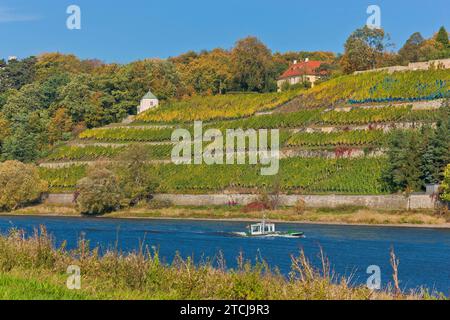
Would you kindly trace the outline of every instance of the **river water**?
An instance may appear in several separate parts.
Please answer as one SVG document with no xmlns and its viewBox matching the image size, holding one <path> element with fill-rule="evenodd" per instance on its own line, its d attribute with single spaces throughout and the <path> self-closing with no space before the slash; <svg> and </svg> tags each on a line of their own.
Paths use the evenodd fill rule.
<svg viewBox="0 0 450 320">
<path fill-rule="evenodd" d="M 299 239 L 275 238 L 244 238 L 233 236 L 233 231 L 244 231 L 248 223 L 242 222 L 233 222 L 166 220 L 149 220 L 92 218 L 22 217 L 0 216 L 0 233 L 5 234 L 12 228 L 23 229 L 31 233 L 34 228 L 44 225 L 55 240 L 57 245 L 66 240 L 69 248 L 74 248 L 81 236 L 91 241 L 91 245 L 100 247 L 101 252 L 117 247 L 123 252 L 138 250 L 141 241 L 150 247 L 158 248 L 160 254 L 167 262 L 171 262 L 177 251 L 184 257 L 192 256 L 197 262 L 216 257 L 219 252 L 223 253 L 228 267 L 235 267 L 237 256 L 242 252 L 245 258 L 252 260 L 263 259 L 272 267 L 278 267 L 283 274 L 289 274 L 291 263 L 291 255 L 297 255 L 300 249 L 304 249 L 307 255 L 315 265 L 320 266 L 319 252 L 322 247 L 336 274 L 343 276 L 350 276 L 353 284 L 366 283 L 369 274 L 365 273 L 370 265 L 380 266 L 382 285 L 387 285 L 391 280 L 392 271 L 389 261 L 389 253 L 392 246 L 400 260 L 399 273 L 402 289 L 408 290 L 423 287 L 450 295 L 450 230 L 445 229 L 325 225 L 291 224 L 278 224 L 277 229 L 281 231 L 304 231 L 307 238 Z"/>
</svg>

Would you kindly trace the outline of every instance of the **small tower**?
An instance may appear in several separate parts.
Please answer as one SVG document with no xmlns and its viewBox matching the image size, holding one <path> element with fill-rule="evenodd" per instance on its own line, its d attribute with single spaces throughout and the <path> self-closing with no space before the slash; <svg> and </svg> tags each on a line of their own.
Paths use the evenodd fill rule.
<svg viewBox="0 0 450 320">
<path fill-rule="evenodd" d="M 151 109 L 156 107 L 159 105 L 159 101 L 157 97 L 150 91 L 148 91 L 141 100 L 140 104 L 137 108 L 137 113 L 139 114 L 149 109 Z"/>
</svg>

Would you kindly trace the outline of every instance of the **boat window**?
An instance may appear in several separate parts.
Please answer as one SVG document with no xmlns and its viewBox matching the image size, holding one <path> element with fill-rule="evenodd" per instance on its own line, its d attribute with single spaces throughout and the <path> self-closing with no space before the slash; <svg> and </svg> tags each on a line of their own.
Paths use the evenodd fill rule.
<svg viewBox="0 0 450 320">
<path fill-rule="evenodd" d="M 253 232 L 260 232 L 260 226 L 256 225 L 257 226 L 253 226 L 252 229 Z"/>
</svg>

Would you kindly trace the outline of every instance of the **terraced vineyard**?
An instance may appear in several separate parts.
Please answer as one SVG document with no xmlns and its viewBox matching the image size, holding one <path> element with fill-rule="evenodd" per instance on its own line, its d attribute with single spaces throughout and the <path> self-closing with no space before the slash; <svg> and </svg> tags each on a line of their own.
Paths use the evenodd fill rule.
<svg viewBox="0 0 450 320">
<path fill-rule="evenodd" d="M 135 128 L 131 127 L 127 128 L 123 127 L 119 127 L 117 128 L 103 128 L 86 130 L 79 135 L 79 138 L 87 140 L 87 139 L 100 141 L 115 142 L 151 142 L 170 141 L 173 129 L 167 128 L 160 129 L 150 128 Z"/>
<path fill-rule="evenodd" d="M 434 99 L 448 97 L 450 89 L 450 69 L 442 70 L 413 71 L 389 73 L 385 72 L 371 72 L 355 75 L 350 75 L 336 78 L 315 87 L 306 94 L 312 106 L 325 104 L 333 105 L 337 103 L 347 102 L 352 104 L 369 103 L 380 103 L 409 102 Z"/>
<path fill-rule="evenodd" d="M 369 108 L 360 108 L 354 109 L 349 112 L 343 112 L 333 111 L 322 113 L 318 122 L 322 124 L 333 125 L 344 125 L 367 124 L 372 124 L 388 122 L 397 122 L 414 112 L 410 106 L 401 107 Z"/>
<path fill-rule="evenodd" d="M 293 90 L 281 93 L 249 94 L 232 94 L 203 97 L 195 97 L 188 100 L 168 102 L 156 109 L 150 110 L 136 117 L 136 121 L 141 122 L 169 123 L 192 122 L 196 120 L 208 121 L 238 118 L 251 116 L 257 112 L 270 110 L 287 102 L 297 96 L 300 92 Z"/>
<path fill-rule="evenodd" d="M 219 129 L 225 139 L 227 129 L 280 129 L 280 143 L 287 158 L 280 160 L 280 171 L 277 177 L 262 176 L 258 165 L 177 165 L 150 161 L 146 166 L 159 185 L 157 192 L 184 193 L 219 193 L 225 190 L 240 192 L 257 192 L 270 187 L 278 180 L 283 193 L 304 193 L 381 194 L 386 191 L 380 180 L 382 170 L 386 165 L 386 160 L 382 156 L 390 132 L 379 129 L 390 129 L 404 123 L 404 128 L 410 128 L 412 124 L 433 124 L 445 115 L 442 110 L 416 110 L 411 106 L 390 104 L 400 96 L 409 99 L 431 99 L 436 92 L 444 94 L 449 87 L 449 69 L 430 72 L 412 72 L 388 74 L 384 73 L 372 73 L 338 78 L 317 86 L 302 95 L 315 103 L 293 112 L 285 112 L 281 109 L 269 114 L 255 115 L 258 111 L 272 110 L 281 104 L 294 98 L 300 92 L 290 91 L 284 93 L 256 94 L 238 94 L 208 97 L 196 97 L 185 101 L 165 103 L 160 107 L 142 114 L 130 125 L 114 126 L 87 130 L 81 133 L 75 143 L 56 147 L 42 162 L 51 167 L 52 162 L 90 162 L 98 160 L 113 160 L 131 144 L 142 144 L 149 160 L 169 160 L 172 150 L 171 135 L 175 127 L 187 128 L 193 137 L 193 120 L 205 121 L 204 133 L 207 129 Z M 62 168 L 40 168 L 41 176 L 48 181 L 53 191 L 72 191 L 78 180 L 86 175 L 86 166 L 81 164 Z M 349 111 L 329 107 L 334 103 L 353 99 L 350 103 L 360 102 L 367 97 L 385 106 L 375 108 L 355 106 Z M 330 133 L 322 132 L 320 127 L 335 127 Z M 354 158 L 345 158 L 353 153 L 341 151 L 346 150 L 353 151 L 359 151 Z M 154 127 L 155 123 L 169 124 L 173 127 Z M 373 151 L 368 158 L 366 150 Z M 324 156 L 337 157 L 329 160 Z"/>
<path fill-rule="evenodd" d="M 45 160 L 46 161 L 92 161 L 104 159 L 112 159 L 116 157 L 121 153 L 125 151 L 128 147 L 127 145 L 117 147 L 107 146 L 87 145 L 85 146 L 61 146 L 52 150 Z M 161 145 L 149 145 L 144 148 L 149 159 L 169 159 L 171 154 L 172 146 L 171 144 L 165 144 Z"/>
<path fill-rule="evenodd" d="M 39 171 L 41 178 L 47 181 L 49 185 L 50 191 L 73 191 L 78 181 L 86 175 L 86 166 L 73 165 L 73 166 L 61 168 L 48 168 L 40 167 Z"/>
<path fill-rule="evenodd" d="M 290 193 L 323 193 L 327 192 L 363 194 L 381 194 L 385 192 L 383 186 L 379 179 L 381 170 L 385 164 L 385 158 L 338 159 L 334 160 L 317 158 L 304 159 L 300 158 L 281 159 L 280 166 L 280 172 L 278 177 L 260 176 L 260 165 L 193 165 L 187 166 L 170 164 L 148 165 L 148 169 L 152 172 L 159 185 L 158 192 L 182 193 L 207 193 L 220 192 L 226 189 L 255 192 L 270 187 L 279 179 L 282 191 Z M 86 174 L 86 166 L 70 166 L 70 167 L 54 169 L 40 168 L 41 177 L 49 181 L 51 190 L 62 191 L 74 190 L 75 183 Z"/>
<path fill-rule="evenodd" d="M 243 129 L 252 128 L 256 129 L 263 128 L 302 128 L 308 126 L 333 125 L 339 126 L 372 124 L 398 122 L 403 122 L 418 121 L 431 123 L 437 121 L 441 116 L 439 111 L 420 110 L 422 111 L 412 110 L 412 106 L 389 106 L 382 108 L 356 108 L 348 112 L 340 111 L 326 111 L 323 109 L 313 109 L 305 110 L 289 113 L 277 113 L 244 119 L 215 123 L 208 125 L 211 127 L 216 127 L 224 129 L 243 128 Z"/>
<path fill-rule="evenodd" d="M 329 146 L 350 145 L 354 146 L 377 145 L 379 146 L 383 144 L 387 141 L 388 134 L 386 134 L 381 130 L 357 130 L 353 131 L 348 131 L 325 133 L 295 133 L 287 140 L 287 146 L 293 147 L 294 146 Z"/>
</svg>

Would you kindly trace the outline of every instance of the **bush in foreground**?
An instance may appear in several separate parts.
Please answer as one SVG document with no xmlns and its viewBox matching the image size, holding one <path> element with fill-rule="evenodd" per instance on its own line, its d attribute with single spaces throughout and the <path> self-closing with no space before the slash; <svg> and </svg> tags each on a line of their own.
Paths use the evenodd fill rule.
<svg viewBox="0 0 450 320">
<path fill-rule="evenodd" d="M 41 180 L 37 169 L 34 165 L 28 164 L 24 164 L 18 161 L 7 161 L 0 164 L 0 210 L 12 211 L 22 206 L 37 200 L 41 197 L 42 193 L 46 192 L 48 188 L 48 184 L 43 180 Z"/>
</svg>

